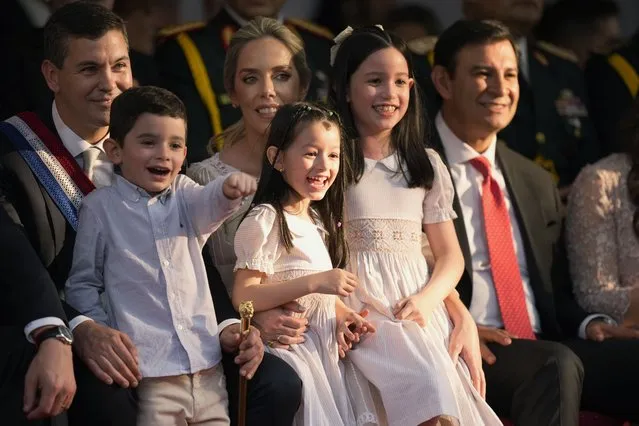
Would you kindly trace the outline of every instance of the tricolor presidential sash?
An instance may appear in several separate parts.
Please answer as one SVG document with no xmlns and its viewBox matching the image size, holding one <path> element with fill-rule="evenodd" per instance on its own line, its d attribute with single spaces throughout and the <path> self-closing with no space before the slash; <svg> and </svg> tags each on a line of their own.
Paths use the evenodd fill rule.
<svg viewBox="0 0 639 426">
<path fill-rule="evenodd" d="M 8 138 L 63 214 L 74 230 L 78 227 L 78 212 L 84 196 L 91 192 L 95 187 L 63 144 L 59 137 L 48 129 L 35 113 L 29 112 L 23 112 L 11 117 L 0 123 L 0 129 Z"/>
</svg>

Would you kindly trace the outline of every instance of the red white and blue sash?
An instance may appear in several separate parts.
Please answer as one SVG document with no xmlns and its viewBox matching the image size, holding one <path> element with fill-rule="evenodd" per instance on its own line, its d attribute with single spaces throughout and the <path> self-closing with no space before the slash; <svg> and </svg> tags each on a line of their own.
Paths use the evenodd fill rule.
<svg viewBox="0 0 639 426">
<path fill-rule="evenodd" d="M 22 112 L 0 123 L 0 130 L 10 139 L 16 150 L 22 157 L 73 228 L 77 230 L 78 218 L 78 212 L 84 196 L 91 192 L 95 187 L 63 144 L 59 137 L 48 129 L 35 113 L 29 112 Z"/>
</svg>

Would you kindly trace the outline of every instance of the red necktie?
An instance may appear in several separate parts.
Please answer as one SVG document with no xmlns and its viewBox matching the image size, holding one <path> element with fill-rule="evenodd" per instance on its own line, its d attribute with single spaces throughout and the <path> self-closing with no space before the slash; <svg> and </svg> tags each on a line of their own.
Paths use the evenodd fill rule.
<svg viewBox="0 0 639 426">
<path fill-rule="evenodd" d="M 509 332 L 521 338 L 535 339 L 527 308 L 522 280 L 515 252 L 508 211 L 503 194 L 497 182 L 491 175 L 491 165 L 485 157 L 480 156 L 470 160 L 470 164 L 480 172 L 484 179 L 482 185 L 482 205 L 485 231 L 493 280 L 505 329 Z"/>
</svg>

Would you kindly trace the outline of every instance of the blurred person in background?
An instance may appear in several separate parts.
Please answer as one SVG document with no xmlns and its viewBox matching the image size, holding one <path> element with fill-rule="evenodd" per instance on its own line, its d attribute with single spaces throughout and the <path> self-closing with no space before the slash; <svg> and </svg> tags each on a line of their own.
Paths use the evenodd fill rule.
<svg viewBox="0 0 639 426">
<path fill-rule="evenodd" d="M 590 103 L 589 106 L 592 116 L 601 144 L 603 154 L 622 151 L 626 148 L 619 142 L 623 139 L 619 132 L 619 126 L 620 120 L 630 108 L 634 100 L 638 97 L 639 89 L 639 29 L 632 39 L 615 51 L 607 55 L 593 55 L 586 67 L 585 73 Z"/>
<path fill-rule="evenodd" d="M 431 9 L 425 6 L 414 4 L 399 6 L 391 10 L 384 22 L 385 29 L 394 33 L 406 41 L 411 51 L 424 54 L 433 48 L 436 41 L 437 37 L 442 31 L 442 25 L 437 16 Z"/>
<path fill-rule="evenodd" d="M 543 16 L 535 30 L 535 35 L 538 40 L 543 40 L 574 52 L 578 58 L 579 64 L 583 69 L 592 53 L 607 55 L 620 46 L 621 40 L 620 9 L 615 0 L 560 0 L 545 8 Z"/>
<path fill-rule="evenodd" d="M 113 4 L 113 11 L 125 20 L 129 40 L 131 65 L 135 85 L 160 85 L 160 76 L 154 59 L 157 37 L 161 29 L 177 24 L 179 15 L 179 6 L 180 0 L 115 0 Z"/>
</svg>

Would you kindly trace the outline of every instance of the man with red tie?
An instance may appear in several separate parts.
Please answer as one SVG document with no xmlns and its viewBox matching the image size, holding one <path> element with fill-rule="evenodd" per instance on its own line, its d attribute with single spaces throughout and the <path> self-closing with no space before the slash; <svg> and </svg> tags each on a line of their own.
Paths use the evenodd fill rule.
<svg viewBox="0 0 639 426">
<path fill-rule="evenodd" d="M 465 270 L 457 289 L 478 324 L 487 385 L 487 400 L 497 413 L 510 418 L 518 425 L 578 425 L 580 408 L 634 420 L 639 417 L 636 401 L 639 381 L 639 331 L 620 326 L 604 315 L 584 312 L 573 299 L 562 239 L 562 204 L 551 176 L 539 166 L 497 141 L 497 133 L 509 124 L 515 113 L 519 97 L 517 45 L 506 27 L 494 21 L 459 21 L 445 31 L 436 43 L 432 80 L 443 102 L 435 121 L 433 143 L 446 161 L 455 187 L 454 207 L 458 215 L 455 225 L 465 259 Z"/>
</svg>

